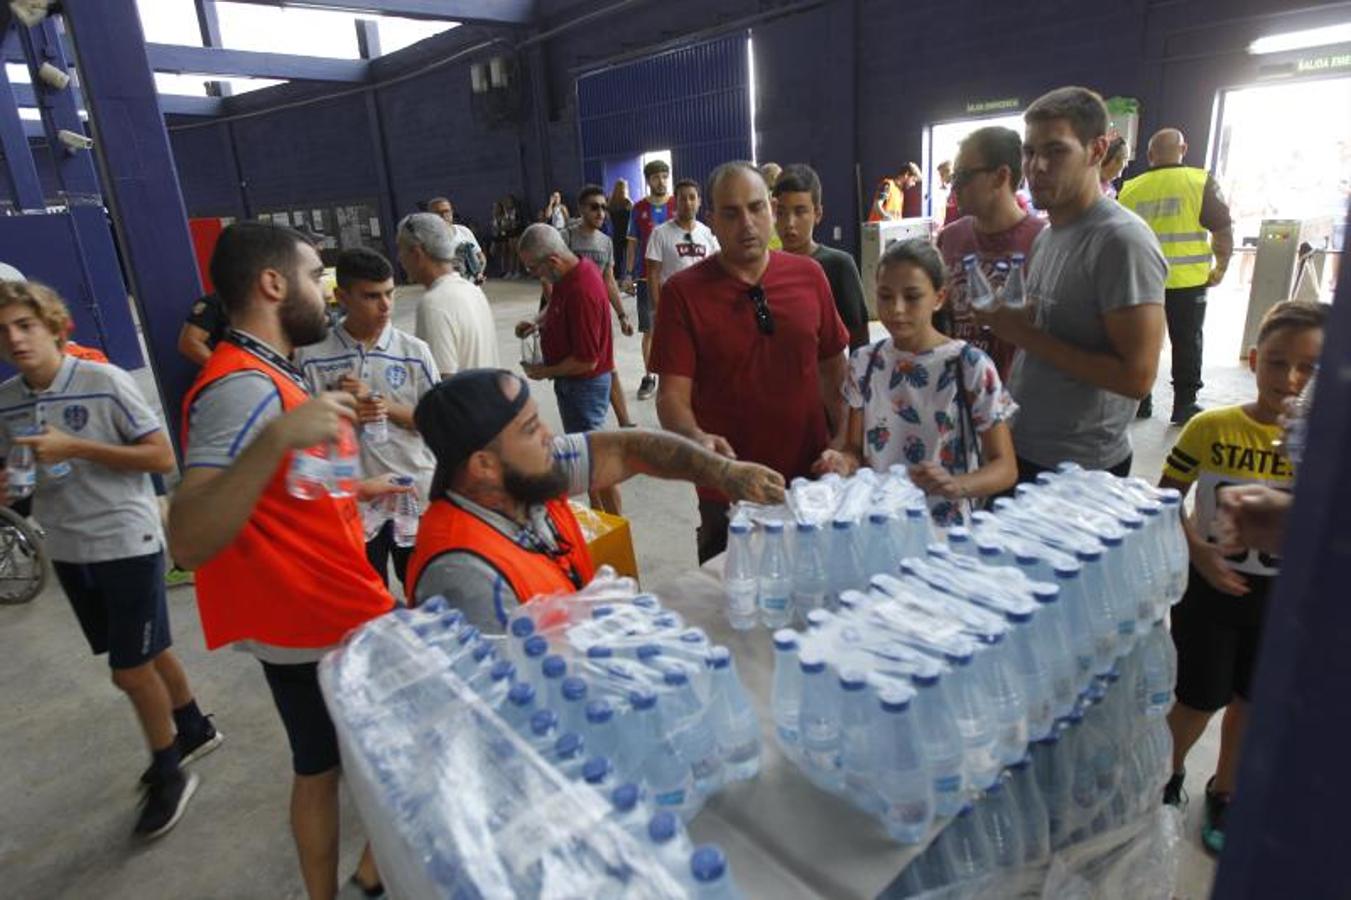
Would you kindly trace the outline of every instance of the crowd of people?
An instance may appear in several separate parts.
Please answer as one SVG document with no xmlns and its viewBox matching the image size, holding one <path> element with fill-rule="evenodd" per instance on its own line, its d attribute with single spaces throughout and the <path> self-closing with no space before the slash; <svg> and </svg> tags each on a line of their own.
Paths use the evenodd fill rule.
<svg viewBox="0 0 1351 900">
<path fill-rule="evenodd" d="M 336 895 L 339 749 L 317 680 L 317 661 L 351 630 L 393 609 L 389 567 L 411 604 L 440 593 L 485 632 L 500 632 L 514 608 L 540 594 L 581 588 L 594 569 L 568 497 L 587 493 L 596 507 L 619 511 L 618 484 L 637 474 L 688 481 L 697 488 L 699 563 L 724 550 L 731 502 L 779 503 L 791 478 L 902 464 L 928 495 L 935 524 L 961 523 L 976 507 L 1064 461 L 1125 475 L 1133 462 L 1128 426 L 1154 385 L 1164 330 L 1224 275 L 1226 215 L 1204 171 L 1181 167 L 1182 135 L 1167 129 L 1150 140 L 1150 171 L 1122 188 L 1120 203 L 1103 193 L 1108 112 L 1095 92 L 1071 86 L 1046 93 L 1025 111 L 1026 133 L 983 127 L 964 140 L 949 172 L 959 216 L 929 241 L 904 241 L 887 248 L 877 267 L 876 312 L 886 336 L 871 341 L 861 279 L 851 256 L 814 240 L 824 210 L 820 178 L 805 164 L 771 173 L 735 160 L 715 168 L 704 187 L 650 162 L 642 199 L 588 185 L 577 194 L 574 220 L 560 194 L 525 228 L 514 200 L 495 208 L 490 252 L 503 274 L 518 270 L 545 287 L 542 314 L 517 325 L 517 336 L 539 335 L 540 353 L 517 374 L 501 366 L 492 309 L 479 285 L 489 258 L 443 197 L 397 223 L 398 266 L 424 289 L 412 335 L 392 324 L 395 267 L 372 249 L 344 249 L 336 259 L 337 324 L 326 315 L 322 263 L 311 238 L 283 226 L 243 221 L 223 231 L 209 265 L 216 293 L 194 306 L 181 347 L 203 367 L 183 401 L 183 469 L 162 531 L 148 473 L 171 471 L 174 457 L 162 424 L 122 370 L 65 354 L 68 313 L 52 291 L 22 280 L 0 284 L 0 351 L 21 373 L 0 386 L 3 445 L 30 444 L 42 467 L 35 496 L 59 578 L 94 653 L 107 653 L 115 684 L 132 700 L 152 755 L 138 834 L 161 835 L 179 819 L 198 781 L 181 767 L 222 742 L 172 652 L 163 578 L 166 559 L 194 572 L 206 646 L 235 646 L 258 659 L 292 750 L 292 830 L 310 897 Z M 1251 405 L 1196 414 L 1200 348 L 1173 352 L 1184 429 L 1169 459 L 1163 483 L 1198 490 L 1199 515 L 1188 527 L 1194 582 L 1174 618 L 1181 673 L 1173 719 L 1177 772 L 1212 711 L 1226 706 L 1226 750 L 1206 803 L 1221 840 L 1266 587 L 1278 564 L 1265 552 L 1222 557 L 1212 520 L 1218 480 L 1289 484 L 1291 467 L 1271 444 L 1281 401 L 1301 389 L 1318 357 L 1322 320 L 1319 308 L 1285 303 L 1267 318 L 1251 358 L 1259 395 Z M 632 334 L 621 296 L 635 287 L 645 369 L 636 399 L 654 397 L 661 430 L 605 429 L 609 407 L 632 426 L 614 365 L 613 313 L 624 337 Z M 299 497 L 288 477 L 306 458 L 358 435 L 363 478 L 343 492 Z M 973 253 L 998 290 L 1009 259 L 1025 256 L 1028 308 L 974 308 L 963 260 Z M 529 381 L 551 380 L 566 434 L 555 435 L 542 419 Z M 415 541 L 399 537 L 392 500 L 412 491 L 423 503 Z M 379 896 L 379 873 L 368 849 L 344 890 Z M 904 178 L 877 207 L 905 206 L 912 185 Z M 1018 202 L 1024 182 L 1037 212 Z"/>
</svg>

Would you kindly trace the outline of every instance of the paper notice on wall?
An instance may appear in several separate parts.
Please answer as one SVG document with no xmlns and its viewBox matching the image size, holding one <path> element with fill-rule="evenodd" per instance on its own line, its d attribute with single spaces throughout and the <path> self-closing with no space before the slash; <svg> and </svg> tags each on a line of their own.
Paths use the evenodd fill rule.
<svg viewBox="0 0 1351 900">
<path fill-rule="evenodd" d="M 287 212 L 284 211 L 273 214 L 273 223 L 284 226 L 291 226 L 290 218 Z"/>
<path fill-rule="evenodd" d="M 316 209 L 311 212 L 313 226 L 316 230 L 323 231 L 324 229 L 324 210 Z"/>
<path fill-rule="evenodd" d="M 372 237 L 377 238 L 381 237 L 380 224 L 378 217 L 370 217 L 370 233 Z"/>
<path fill-rule="evenodd" d="M 296 210 L 292 215 L 293 225 L 298 228 L 308 228 L 309 224 L 306 212 L 302 210 Z"/>
<path fill-rule="evenodd" d="M 273 216 L 268 213 L 262 213 L 258 215 L 258 221 L 265 223 L 271 224 L 273 221 Z"/>
</svg>

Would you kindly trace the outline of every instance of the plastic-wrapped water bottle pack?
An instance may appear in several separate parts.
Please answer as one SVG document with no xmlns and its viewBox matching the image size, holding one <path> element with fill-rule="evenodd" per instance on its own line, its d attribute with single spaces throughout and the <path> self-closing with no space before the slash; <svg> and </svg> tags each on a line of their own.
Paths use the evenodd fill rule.
<svg viewBox="0 0 1351 900">
<path fill-rule="evenodd" d="M 749 630 L 759 624 L 772 630 L 803 621 L 813 609 L 837 609 L 841 591 L 863 587 L 871 573 L 894 570 L 901 558 L 921 554 L 934 537 L 923 492 L 910 482 L 903 467 L 897 466 L 881 476 L 866 468 L 848 479 L 829 474 L 818 481 L 794 479 L 785 505 L 772 508 L 740 503 L 732 513 L 724 578 L 729 623 L 738 630 Z"/>
<path fill-rule="evenodd" d="M 1153 804 L 1166 776 L 1170 742 L 1163 714 L 1171 704 L 1176 662 L 1162 618 L 1181 593 L 1186 561 L 1176 495 L 1135 481 L 1065 467 L 948 535 L 949 541 L 876 571 L 858 590 L 841 590 L 837 608 L 808 612 L 806 632 L 776 631 L 773 705 L 777 741 L 814 782 L 873 814 L 899 842 L 920 842 L 937 818 L 956 817 L 910 876 L 927 889 L 971 876 L 973 854 L 997 867 L 1044 860 L 1046 853 L 1128 820 Z M 970 850 L 984 839 L 991 853 Z"/>
<path fill-rule="evenodd" d="M 591 595 L 570 605 L 565 597 L 541 600 L 540 635 L 532 618 L 520 617 L 511 624 L 518 637 L 503 643 L 485 637 L 440 599 L 372 621 L 321 664 L 321 681 L 342 744 L 346 773 L 392 893 L 408 897 L 740 897 L 723 854 L 714 844 L 694 848 L 681 822 L 723 779 L 753 775 L 759 764 L 758 730 L 752 752 L 742 745 L 725 754 L 719 738 L 741 734 L 738 711 L 755 721 L 725 648 L 709 647 L 677 657 L 674 642 L 693 648 L 686 629 L 654 624 L 649 644 L 673 651 L 668 659 L 578 654 L 567 647 L 567 635 L 577 626 L 604 621 L 606 614 L 569 624 L 560 614 L 620 610 L 616 591 L 602 604 L 593 600 L 623 582 L 604 570 Z M 609 688 L 618 682 L 582 673 L 584 660 L 632 663 L 633 686 L 621 695 Z M 629 581 L 630 606 L 653 616 L 666 616 L 654 599 L 635 596 Z"/>
</svg>

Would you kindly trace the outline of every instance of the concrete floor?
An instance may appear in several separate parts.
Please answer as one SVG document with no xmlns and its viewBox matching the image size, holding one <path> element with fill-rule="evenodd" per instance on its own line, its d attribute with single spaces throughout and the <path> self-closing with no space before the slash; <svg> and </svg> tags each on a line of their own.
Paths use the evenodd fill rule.
<svg viewBox="0 0 1351 900">
<path fill-rule="evenodd" d="M 49 898 L 289 898 L 303 895 L 287 824 L 289 752 L 257 662 L 243 653 L 205 652 L 191 586 L 169 592 L 175 648 L 185 664 L 201 704 L 227 738 L 222 748 L 196 765 L 202 784 L 183 820 L 171 834 L 151 845 L 138 845 L 129 838 L 136 810 L 135 782 L 147 759 L 130 707 L 108 682 L 105 661 L 90 656 L 60 589 L 52 583 L 32 604 L 0 610 L 6 652 L 0 655 L 0 684 L 6 685 L 0 747 L 0 871 L 13 896 Z M 695 503 L 690 486 L 640 478 L 623 487 L 624 501 L 645 583 L 656 586 L 694 564 Z M 1236 364 L 1246 296 L 1212 296 L 1203 402 L 1207 405 L 1238 402 L 1251 394 L 1251 378 Z M 1199 845 L 1200 797 L 1218 751 L 1218 718 L 1190 756 L 1187 788 L 1192 798 L 1175 897 L 1198 898 L 1208 895 L 1215 867 Z M 493 282 L 487 287 L 496 315 L 504 364 L 520 356 L 511 326 L 536 308 L 538 289 L 522 282 Z M 1158 419 L 1133 425 L 1136 473 L 1154 479 L 1177 430 Z M 655 406 L 633 399 L 642 370 L 638 339 L 621 338 L 616 327 L 617 359 L 635 422 L 656 428 Z M 345 804 L 341 873 L 351 873 L 362 842 L 360 824 Z M 535 392 L 551 426 L 559 426 L 552 391 L 545 384 Z M 1164 362 L 1154 406 L 1165 415 L 1172 405 Z M 413 302 L 404 302 L 396 313 L 396 322 L 412 331 Z"/>
</svg>

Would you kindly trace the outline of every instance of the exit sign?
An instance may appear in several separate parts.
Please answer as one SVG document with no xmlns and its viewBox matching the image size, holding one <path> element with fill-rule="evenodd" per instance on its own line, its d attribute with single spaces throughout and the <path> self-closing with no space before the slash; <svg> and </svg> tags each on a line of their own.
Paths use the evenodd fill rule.
<svg viewBox="0 0 1351 900">
<path fill-rule="evenodd" d="M 966 102 L 966 113 L 981 113 L 1020 109 L 1020 99 L 1015 97 L 989 100 Z"/>
</svg>

